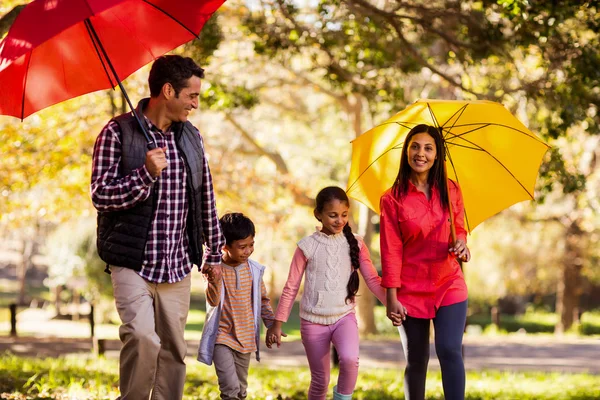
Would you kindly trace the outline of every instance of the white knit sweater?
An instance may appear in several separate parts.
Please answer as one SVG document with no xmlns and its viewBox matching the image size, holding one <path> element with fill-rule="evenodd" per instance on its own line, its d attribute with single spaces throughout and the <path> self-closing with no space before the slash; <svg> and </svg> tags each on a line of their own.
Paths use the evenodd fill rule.
<svg viewBox="0 0 600 400">
<path fill-rule="evenodd" d="M 354 311 L 354 302 L 344 302 L 347 295 L 347 286 L 352 270 L 348 242 L 343 233 L 332 235 L 327 235 L 321 232 L 316 232 L 311 235 L 300 240 L 298 246 L 304 254 L 307 260 L 305 275 L 304 293 L 301 300 L 300 317 L 311 322 L 326 325 L 332 325 L 347 314 Z M 359 240 L 359 246 L 363 243 Z"/>
</svg>

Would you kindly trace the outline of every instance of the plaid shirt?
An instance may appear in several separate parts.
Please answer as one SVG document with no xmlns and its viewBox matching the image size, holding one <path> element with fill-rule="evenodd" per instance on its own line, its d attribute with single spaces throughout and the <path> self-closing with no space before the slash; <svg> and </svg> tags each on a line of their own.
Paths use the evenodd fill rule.
<svg viewBox="0 0 600 400">
<path fill-rule="evenodd" d="M 144 165 L 126 176 L 120 176 L 121 144 L 121 134 L 118 124 L 112 121 L 107 124 L 97 139 L 94 150 L 91 184 L 92 203 L 98 211 L 119 211 L 128 209 L 145 200 L 152 194 L 153 184 L 158 180 L 156 209 L 150 228 L 145 250 L 145 257 L 139 275 L 149 281 L 157 283 L 171 283 L 180 281 L 193 269 L 189 254 L 189 239 L 186 226 L 189 207 L 187 198 L 186 169 L 182 158 L 179 154 L 173 132 L 162 132 L 144 116 L 150 136 L 154 139 L 158 147 L 167 148 L 166 153 L 168 165 L 157 179 L 153 178 Z M 203 224 L 203 232 L 206 239 L 205 264 L 219 264 L 221 259 L 221 249 L 225 242 L 222 235 L 217 214 L 211 174 L 207 160 L 204 156 L 201 213 Z"/>
</svg>

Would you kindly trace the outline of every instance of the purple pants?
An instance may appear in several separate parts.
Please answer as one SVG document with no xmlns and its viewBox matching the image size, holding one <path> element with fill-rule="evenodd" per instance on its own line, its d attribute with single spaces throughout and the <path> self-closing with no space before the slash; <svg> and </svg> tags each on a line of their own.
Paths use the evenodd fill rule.
<svg viewBox="0 0 600 400">
<path fill-rule="evenodd" d="M 352 394 L 357 381 L 359 361 L 359 342 L 357 321 L 354 313 L 350 313 L 331 325 L 323 325 L 310 322 L 303 319 L 301 321 L 301 336 L 308 360 L 311 373 L 311 381 L 307 400 L 325 400 L 330 379 L 330 344 L 333 343 L 339 356 L 340 367 L 337 388 L 337 392 L 341 394 Z"/>
</svg>

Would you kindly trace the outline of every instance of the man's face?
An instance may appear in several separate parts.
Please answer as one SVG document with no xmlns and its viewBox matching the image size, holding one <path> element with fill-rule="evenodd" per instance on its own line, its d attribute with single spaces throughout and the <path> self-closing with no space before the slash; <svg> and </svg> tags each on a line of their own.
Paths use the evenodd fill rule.
<svg viewBox="0 0 600 400">
<path fill-rule="evenodd" d="M 188 116 L 191 111 L 198 108 L 198 102 L 201 86 L 201 80 L 198 76 L 193 76 L 187 81 L 187 85 L 179 92 L 178 96 L 174 96 L 174 90 L 171 92 L 173 93 L 169 98 L 167 104 L 167 109 L 169 113 L 168 117 L 174 122 L 185 122 L 188 120 Z"/>
</svg>

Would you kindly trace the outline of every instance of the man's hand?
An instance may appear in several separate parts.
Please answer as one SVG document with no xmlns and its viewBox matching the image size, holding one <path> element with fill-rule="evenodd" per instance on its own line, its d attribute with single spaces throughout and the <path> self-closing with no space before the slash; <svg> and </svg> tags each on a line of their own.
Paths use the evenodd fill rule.
<svg viewBox="0 0 600 400">
<path fill-rule="evenodd" d="M 148 171 L 153 178 L 158 178 L 160 175 L 163 169 L 167 167 L 168 163 L 165 153 L 167 149 L 166 147 L 162 148 L 158 147 L 148 151 L 146 154 L 145 166 Z"/>
<path fill-rule="evenodd" d="M 205 264 L 202 269 L 202 272 L 206 279 L 211 283 L 217 282 L 221 277 L 222 275 L 222 270 L 220 265 L 207 265 Z"/>
</svg>

